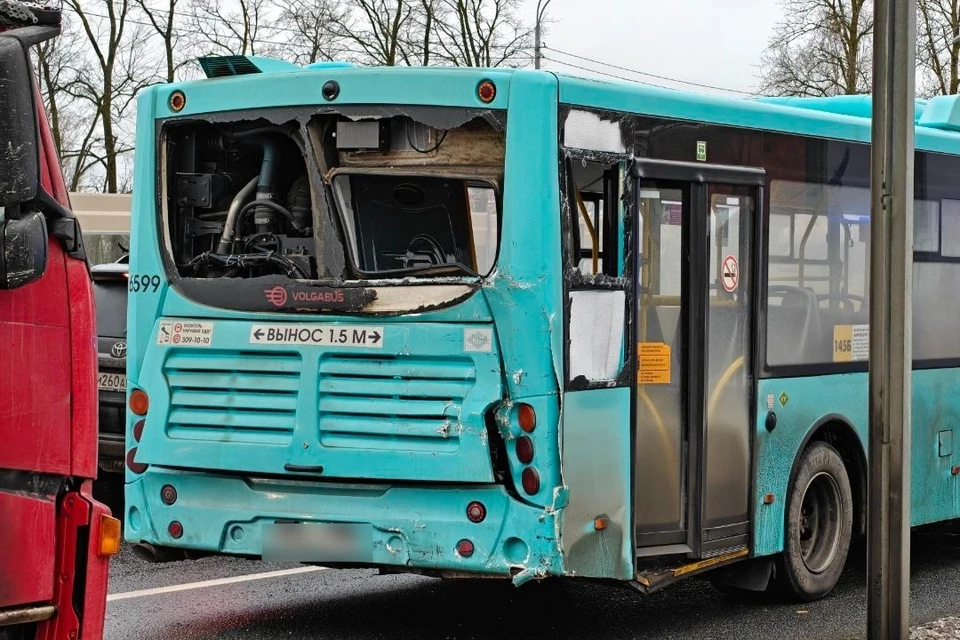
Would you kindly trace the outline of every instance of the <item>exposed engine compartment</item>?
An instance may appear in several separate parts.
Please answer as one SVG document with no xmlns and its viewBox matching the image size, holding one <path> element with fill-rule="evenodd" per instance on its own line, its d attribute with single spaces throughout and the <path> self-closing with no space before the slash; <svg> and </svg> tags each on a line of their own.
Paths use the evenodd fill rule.
<svg viewBox="0 0 960 640">
<path fill-rule="evenodd" d="M 254 277 L 279 273 L 296 278 L 312 278 L 316 272 L 316 249 L 311 192 L 305 161 L 305 150 L 297 143 L 296 126 L 284 127 L 262 123 L 218 124 L 195 122 L 171 128 L 167 131 L 168 176 L 167 207 L 176 213 L 168 218 L 174 259 L 181 276 L 190 277 Z"/>
<path fill-rule="evenodd" d="M 505 138 L 503 115 L 488 111 L 429 107 L 409 108 L 417 118 L 398 107 L 378 107 L 361 111 L 306 113 L 285 109 L 282 119 L 263 116 L 231 119 L 219 113 L 209 120 L 176 120 L 163 125 L 161 200 L 167 246 L 180 278 L 253 278 L 282 276 L 300 280 L 362 280 L 404 275 L 436 276 L 451 275 L 483 276 L 492 269 L 498 249 L 500 188 L 504 172 Z"/>
</svg>

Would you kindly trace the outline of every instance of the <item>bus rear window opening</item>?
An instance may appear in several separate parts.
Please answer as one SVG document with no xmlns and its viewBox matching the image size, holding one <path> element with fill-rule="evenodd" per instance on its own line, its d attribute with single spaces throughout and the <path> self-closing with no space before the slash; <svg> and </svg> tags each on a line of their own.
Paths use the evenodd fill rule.
<svg viewBox="0 0 960 640">
<path fill-rule="evenodd" d="M 331 113 L 276 123 L 263 118 L 223 122 L 173 121 L 166 125 L 163 137 L 166 152 L 164 208 L 172 259 L 181 278 L 251 278 L 280 275 L 299 280 L 356 280 L 412 276 L 456 276 L 483 277 L 492 271 L 498 250 L 499 196 L 503 172 L 504 140 L 502 123 L 479 117 L 468 118 L 453 128 L 441 129 L 402 115 L 360 121 Z"/>
</svg>

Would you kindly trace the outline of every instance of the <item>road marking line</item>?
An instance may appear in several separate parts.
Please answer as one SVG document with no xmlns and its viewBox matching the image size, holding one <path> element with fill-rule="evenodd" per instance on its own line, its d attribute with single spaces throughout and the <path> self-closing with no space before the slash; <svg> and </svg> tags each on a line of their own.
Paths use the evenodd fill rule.
<svg viewBox="0 0 960 640">
<path fill-rule="evenodd" d="M 244 582 L 274 578 L 326 570 L 328 567 L 310 566 L 237 576 L 169 586 L 107 595 L 107 602 L 184 591 Z"/>
</svg>

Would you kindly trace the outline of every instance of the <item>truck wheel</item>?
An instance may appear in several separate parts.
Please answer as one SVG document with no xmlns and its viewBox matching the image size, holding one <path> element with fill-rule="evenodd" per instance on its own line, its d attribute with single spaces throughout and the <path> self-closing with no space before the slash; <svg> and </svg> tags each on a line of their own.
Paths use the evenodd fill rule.
<svg viewBox="0 0 960 640">
<path fill-rule="evenodd" d="M 811 601 L 823 597 L 834 588 L 844 568 L 850 545 L 853 517 L 853 501 L 849 479 L 842 458 L 834 447 L 824 442 L 815 442 L 805 450 L 792 483 L 787 504 L 784 551 L 777 561 L 777 581 L 787 593 L 802 601 Z"/>
</svg>

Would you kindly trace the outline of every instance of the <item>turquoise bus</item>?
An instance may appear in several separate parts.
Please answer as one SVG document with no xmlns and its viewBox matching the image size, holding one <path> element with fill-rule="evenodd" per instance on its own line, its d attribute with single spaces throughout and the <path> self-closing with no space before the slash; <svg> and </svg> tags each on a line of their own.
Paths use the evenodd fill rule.
<svg viewBox="0 0 960 640">
<path fill-rule="evenodd" d="M 369 68 L 331 62 L 299 67 L 262 57 L 201 59 L 207 79 L 148 88 L 139 99 L 129 285 L 125 536 L 144 558 L 162 560 L 218 554 L 449 577 L 504 577 L 516 584 L 557 576 L 618 580 L 648 593 L 698 573 L 730 589 L 782 589 L 801 601 L 823 597 L 835 586 L 853 541 L 864 533 L 867 410 L 870 98 L 729 100 L 529 70 Z M 960 330 L 960 101 L 949 96 L 917 103 L 912 520 L 915 525 L 960 517 L 960 452 L 953 452 L 953 428 L 960 423 Z"/>
</svg>

